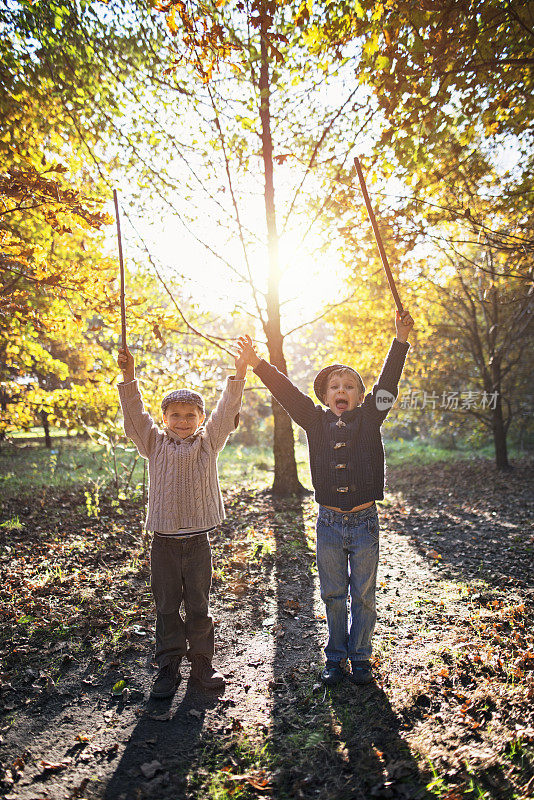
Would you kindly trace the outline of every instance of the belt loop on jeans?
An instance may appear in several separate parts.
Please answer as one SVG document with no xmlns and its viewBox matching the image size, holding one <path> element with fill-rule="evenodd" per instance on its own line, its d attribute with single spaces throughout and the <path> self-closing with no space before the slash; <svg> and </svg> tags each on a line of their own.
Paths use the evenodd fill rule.
<svg viewBox="0 0 534 800">
<path fill-rule="evenodd" d="M 319 512 L 319 517 L 321 517 L 328 524 L 332 524 L 334 513 L 329 509 L 324 508 L 326 507 L 321 506 Z"/>
</svg>

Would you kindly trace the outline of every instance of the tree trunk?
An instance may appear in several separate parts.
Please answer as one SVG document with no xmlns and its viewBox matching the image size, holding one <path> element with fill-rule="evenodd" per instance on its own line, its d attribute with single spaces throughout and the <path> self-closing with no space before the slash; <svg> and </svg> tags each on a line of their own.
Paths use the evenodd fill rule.
<svg viewBox="0 0 534 800">
<path fill-rule="evenodd" d="M 490 364 L 491 372 L 492 376 L 493 392 L 497 392 L 495 407 L 492 416 L 492 426 L 494 441 L 496 463 L 497 469 L 502 470 L 510 469 L 507 452 L 507 431 L 504 422 L 501 393 L 501 373 L 500 364 L 498 358 L 494 357 Z"/>
<path fill-rule="evenodd" d="M 497 469 L 504 470 L 510 469 L 507 452 L 507 441 L 502 412 L 502 408 L 498 400 L 497 405 L 493 413 L 492 425 L 494 441 L 496 463 Z"/>
<path fill-rule="evenodd" d="M 0 408 L 4 413 L 7 412 L 8 404 L 8 396 L 4 390 L 0 389 Z M 0 432 L 0 443 L 4 442 L 6 437 L 6 433 L 3 428 Z"/>
<path fill-rule="evenodd" d="M 269 19 L 266 15 L 267 7 L 265 2 L 262 7 L 261 38 L 261 65 L 259 78 L 261 134 L 265 181 L 265 189 L 264 193 L 266 217 L 269 266 L 267 301 L 267 321 L 264 327 L 267 340 L 270 362 L 287 375 L 287 367 L 283 351 L 283 337 L 280 324 L 278 240 L 274 194 L 273 159 L 272 135 L 271 137 L 269 55 L 267 39 Z M 274 422 L 274 439 L 273 446 L 275 469 L 273 493 L 282 496 L 303 492 L 303 487 L 298 478 L 294 448 L 294 438 L 291 420 L 285 411 L 273 398 L 272 403 Z"/>
<path fill-rule="evenodd" d="M 48 417 L 45 411 L 41 411 L 40 414 L 42 426 L 44 431 L 45 441 L 45 446 L 50 450 L 52 446 L 52 442 L 50 434 L 50 428 L 49 424 Z"/>
</svg>

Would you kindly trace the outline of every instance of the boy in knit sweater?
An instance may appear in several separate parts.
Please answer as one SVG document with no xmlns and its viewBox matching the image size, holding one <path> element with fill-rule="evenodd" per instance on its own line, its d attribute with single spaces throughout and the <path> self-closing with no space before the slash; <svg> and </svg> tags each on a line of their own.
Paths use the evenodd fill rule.
<svg viewBox="0 0 534 800">
<path fill-rule="evenodd" d="M 243 357 L 236 357 L 236 376 L 229 379 L 216 407 L 205 424 L 204 402 L 201 395 L 189 389 L 179 389 L 167 395 L 161 403 L 164 426 L 161 430 L 144 408 L 135 373 L 135 360 L 127 348 L 120 348 L 117 363 L 123 374 L 123 381 L 118 387 L 126 434 L 135 444 L 141 456 L 148 460 L 149 476 L 148 511 L 145 528 L 153 533 L 151 552 L 151 585 L 157 609 L 155 659 L 159 668 L 151 693 L 154 698 L 171 697 L 181 681 L 180 664 L 185 655 L 191 662 L 191 677 L 208 689 L 219 689 L 225 686 L 224 676 L 212 666 L 214 647 L 214 629 L 209 607 L 212 567 L 209 534 L 224 518 L 224 507 L 217 474 L 217 459 L 230 434 L 237 426 L 247 366 Z M 183 600 L 185 619 L 179 612 Z"/>
<path fill-rule="evenodd" d="M 325 648 L 326 662 L 321 678 L 325 685 L 338 684 L 344 676 L 347 658 L 351 663 L 350 679 L 359 685 L 372 681 L 370 661 L 372 650 L 371 642 L 376 620 L 375 592 L 379 550 L 379 525 L 375 501 L 383 499 L 385 460 L 380 428 L 394 401 L 408 348 L 407 337 L 414 324 L 408 312 L 396 313 L 396 337 L 393 341 L 377 383 L 366 397 L 362 378 L 353 368 L 338 364 L 329 365 L 319 372 L 314 382 L 314 392 L 327 409 L 315 405 L 312 399 L 300 392 L 285 375 L 257 355 L 248 336 L 239 338 L 239 351 L 272 394 L 292 418 L 307 434 L 312 479 L 319 508 L 317 524 L 317 561 L 322 600 L 325 604 L 328 629 L 328 640 Z M 347 600 L 350 592 L 350 621 L 347 612 Z"/>
</svg>

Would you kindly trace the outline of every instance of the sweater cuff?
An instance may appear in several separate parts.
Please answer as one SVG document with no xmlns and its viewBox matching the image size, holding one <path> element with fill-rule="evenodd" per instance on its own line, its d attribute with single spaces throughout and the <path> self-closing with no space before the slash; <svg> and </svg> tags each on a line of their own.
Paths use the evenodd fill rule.
<svg viewBox="0 0 534 800">
<path fill-rule="evenodd" d="M 121 397 L 127 400 L 132 398 L 140 393 L 138 381 L 136 378 L 132 381 L 128 382 L 120 382 L 118 385 L 118 390 Z"/>
<path fill-rule="evenodd" d="M 396 349 L 398 353 L 402 354 L 406 354 L 410 347 L 410 342 L 401 342 L 395 337 L 393 341 L 391 350 Z"/>
<path fill-rule="evenodd" d="M 246 379 L 238 379 L 233 376 L 228 376 L 226 383 L 226 388 L 231 395 L 239 395 L 242 391 L 246 383 Z"/>
</svg>

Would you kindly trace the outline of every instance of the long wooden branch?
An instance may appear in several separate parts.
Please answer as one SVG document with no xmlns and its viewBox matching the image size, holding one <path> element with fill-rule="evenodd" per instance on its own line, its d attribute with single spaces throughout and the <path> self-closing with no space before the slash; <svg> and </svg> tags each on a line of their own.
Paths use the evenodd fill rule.
<svg viewBox="0 0 534 800">
<path fill-rule="evenodd" d="M 436 70 L 436 74 L 444 76 L 466 73 L 467 72 L 475 72 L 492 69 L 499 69 L 503 66 L 530 66 L 534 65 L 534 58 L 528 58 L 513 58 L 491 59 L 475 64 L 468 64 L 464 66 L 445 70 Z M 408 77 L 421 74 L 415 71 L 408 71 L 404 74 Z"/>
<path fill-rule="evenodd" d="M 372 226 L 382 262 L 389 286 L 399 313 L 402 314 L 404 310 L 389 263 L 382 240 L 380 232 L 369 197 L 365 181 L 359 160 L 356 156 L 353 161 L 358 175 L 364 200 Z"/>
<path fill-rule="evenodd" d="M 113 189 L 113 194 L 115 209 L 119 256 L 120 272 L 120 302 L 121 324 L 121 342 L 122 348 L 126 348 L 126 321 L 125 298 L 125 279 L 121 232 L 119 210 L 117 189 Z"/>
</svg>

